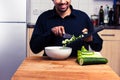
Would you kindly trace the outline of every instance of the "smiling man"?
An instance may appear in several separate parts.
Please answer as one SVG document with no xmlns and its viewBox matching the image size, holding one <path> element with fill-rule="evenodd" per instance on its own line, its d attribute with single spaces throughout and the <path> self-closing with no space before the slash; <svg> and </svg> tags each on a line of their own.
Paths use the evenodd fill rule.
<svg viewBox="0 0 120 80">
<path fill-rule="evenodd" d="M 57 12 L 60 16 L 63 16 L 63 19 L 66 15 L 70 15 L 71 11 L 70 6 L 71 1 L 69 0 L 53 0 L 53 2 L 55 6 L 55 8 Z"/>
<path fill-rule="evenodd" d="M 45 48 L 43 47 L 50 46 L 62 46 L 62 40 L 64 40 L 64 38 L 62 37 L 64 33 L 68 33 L 72 35 L 78 36 L 86 31 L 89 33 L 91 33 L 95 30 L 94 29 L 93 25 L 90 19 L 86 13 L 82 11 L 74 9 L 73 8 L 71 4 L 71 0 L 52 0 L 54 4 L 54 8 L 51 10 L 46 11 L 39 16 L 35 25 L 35 26 L 30 42 L 30 46 L 32 51 L 37 54 L 39 52 Z M 100 51 L 102 49 L 102 45 L 103 41 L 99 36 L 97 33 L 88 37 L 85 40 L 81 41 L 74 42 L 70 45 L 66 45 L 73 48 L 71 56 L 75 56 L 77 55 L 77 51 L 79 48 L 80 50 L 82 45 L 90 45 L 92 49 L 96 51 Z"/>
</svg>

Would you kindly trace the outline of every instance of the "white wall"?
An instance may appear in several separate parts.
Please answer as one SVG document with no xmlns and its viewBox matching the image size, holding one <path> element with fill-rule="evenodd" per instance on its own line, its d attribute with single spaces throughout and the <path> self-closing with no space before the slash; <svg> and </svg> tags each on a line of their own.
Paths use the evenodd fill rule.
<svg viewBox="0 0 120 80">
<path fill-rule="evenodd" d="M 98 14 L 99 8 L 102 4 L 103 6 L 104 7 L 107 3 L 111 8 L 113 4 L 113 1 L 111 0 L 71 0 L 72 2 L 73 7 L 77 9 L 82 10 L 88 14 L 90 16 L 93 14 Z M 28 10 L 29 8 L 28 13 L 27 22 L 31 24 L 35 24 L 36 21 L 39 15 L 44 11 L 48 9 L 52 9 L 53 7 L 53 5 L 52 0 L 29 0 L 29 5 Z"/>
</svg>

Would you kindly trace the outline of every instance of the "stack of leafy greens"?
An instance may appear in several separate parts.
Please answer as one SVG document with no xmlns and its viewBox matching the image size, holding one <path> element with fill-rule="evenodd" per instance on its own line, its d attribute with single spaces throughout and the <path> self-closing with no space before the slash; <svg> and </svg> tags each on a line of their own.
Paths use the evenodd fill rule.
<svg viewBox="0 0 120 80">
<path fill-rule="evenodd" d="M 73 35 L 70 39 L 66 39 L 62 41 L 63 46 L 65 46 L 70 43 L 78 39 L 79 39 L 85 35 L 80 35 L 77 37 L 76 37 Z"/>
<path fill-rule="evenodd" d="M 77 55 L 77 60 L 78 64 L 83 65 L 97 64 L 105 64 L 109 61 L 100 54 L 93 51 L 91 51 L 87 50 L 83 45 L 81 49 L 82 50 L 78 50 Z"/>
</svg>

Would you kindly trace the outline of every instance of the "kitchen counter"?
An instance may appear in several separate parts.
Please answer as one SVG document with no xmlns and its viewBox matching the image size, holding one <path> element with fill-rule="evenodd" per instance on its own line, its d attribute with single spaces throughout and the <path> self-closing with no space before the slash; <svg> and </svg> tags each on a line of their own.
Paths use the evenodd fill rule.
<svg viewBox="0 0 120 80">
<path fill-rule="evenodd" d="M 41 57 L 37 56 L 38 57 L 33 56 L 35 57 L 29 57 L 25 59 L 14 74 L 12 78 L 12 80 L 120 80 L 119 76 L 106 64 L 92 65 L 81 66 L 77 63 L 76 62 L 76 58 L 69 58 L 65 60 L 51 60 L 50 58 L 43 56 L 45 57 Z"/>
<path fill-rule="evenodd" d="M 103 25 L 105 26 L 99 26 L 94 28 L 103 27 L 106 29 L 120 29 L 120 25 L 118 26 L 107 26 Z M 35 25 L 33 24 L 27 24 L 27 28 L 34 28 Z"/>
</svg>

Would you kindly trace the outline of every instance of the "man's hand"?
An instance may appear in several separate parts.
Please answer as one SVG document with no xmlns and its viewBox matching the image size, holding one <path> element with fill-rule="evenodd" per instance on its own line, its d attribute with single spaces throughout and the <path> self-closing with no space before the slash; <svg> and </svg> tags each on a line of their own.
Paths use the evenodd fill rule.
<svg viewBox="0 0 120 80">
<path fill-rule="evenodd" d="M 92 35 L 84 39 L 85 42 L 89 42 L 93 40 L 93 36 Z M 85 28 L 82 30 L 83 34 L 88 34 L 88 30 L 89 29 Z"/>
<path fill-rule="evenodd" d="M 55 27 L 54 27 L 50 30 L 57 36 L 63 36 L 63 35 L 65 32 L 65 30 L 63 26 L 57 26 Z"/>
</svg>

